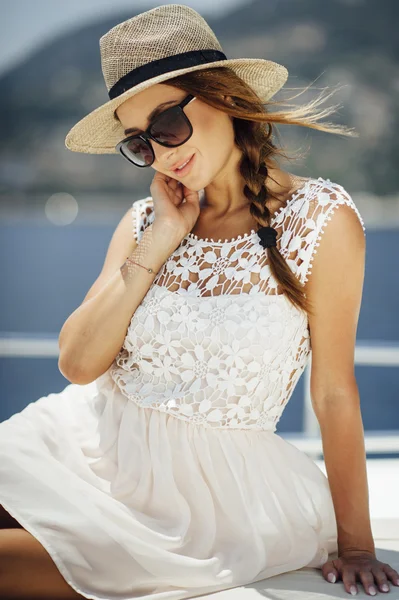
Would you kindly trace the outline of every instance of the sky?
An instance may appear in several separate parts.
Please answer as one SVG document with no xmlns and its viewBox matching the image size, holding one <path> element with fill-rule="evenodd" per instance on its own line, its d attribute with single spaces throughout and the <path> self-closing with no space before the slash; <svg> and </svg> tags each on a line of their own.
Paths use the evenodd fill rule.
<svg viewBox="0 0 399 600">
<path fill-rule="evenodd" d="M 250 0 L 190 0 L 170 2 L 143 0 L 0 0 L 0 74 L 22 60 L 34 50 L 37 44 L 42 43 L 81 24 L 99 20 L 103 17 L 132 9 L 132 14 L 140 10 L 144 11 L 160 5 L 179 3 L 190 6 L 206 17 L 207 14 L 220 15 L 231 10 L 240 5 L 247 4 Z"/>
</svg>

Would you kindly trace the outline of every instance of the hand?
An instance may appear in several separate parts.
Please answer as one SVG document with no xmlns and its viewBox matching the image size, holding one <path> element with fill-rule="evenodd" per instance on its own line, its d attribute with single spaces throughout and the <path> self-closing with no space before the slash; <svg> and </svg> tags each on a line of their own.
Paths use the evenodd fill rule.
<svg viewBox="0 0 399 600">
<path fill-rule="evenodd" d="M 154 206 L 154 213 L 153 232 L 159 229 L 160 233 L 166 231 L 171 235 L 182 238 L 191 231 L 200 213 L 200 206 L 199 193 L 189 189 L 181 182 L 160 172 L 156 172 L 150 187 L 152 197 Z"/>
<path fill-rule="evenodd" d="M 382 592 L 389 592 L 388 578 L 394 586 L 399 586 L 399 574 L 389 565 L 378 560 L 373 552 L 358 550 L 348 550 L 339 554 L 338 558 L 327 562 L 321 567 L 324 578 L 329 582 L 328 575 L 333 573 L 337 579 L 342 578 L 345 589 L 350 594 L 352 586 L 358 593 L 358 588 L 356 584 L 356 578 L 358 577 L 362 583 L 366 593 L 370 595 L 375 595 L 378 589 Z M 371 591 L 374 587 L 375 592 Z"/>
</svg>

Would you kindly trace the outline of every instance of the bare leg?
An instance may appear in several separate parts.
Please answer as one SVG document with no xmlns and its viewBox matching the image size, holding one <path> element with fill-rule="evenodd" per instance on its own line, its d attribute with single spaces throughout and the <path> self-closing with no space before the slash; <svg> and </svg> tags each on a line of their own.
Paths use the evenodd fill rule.
<svg viewBox="0 0 399 600">
<path fill-rule="evenodd" d="M 49 554 L 33 535 L 23 529 L 5 529 L 0 531 L 0 597 L 8 600 L 15 599 L 24 600 L 45 599 L 57 600 L 85 598 L 76 592 L 70 587 L 62 576 Z"/>
</svg>

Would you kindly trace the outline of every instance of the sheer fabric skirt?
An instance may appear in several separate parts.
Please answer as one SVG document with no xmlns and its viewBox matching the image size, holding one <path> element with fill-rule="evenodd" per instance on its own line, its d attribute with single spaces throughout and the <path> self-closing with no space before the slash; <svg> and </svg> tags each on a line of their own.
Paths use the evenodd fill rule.
<svg viewBox="0 0 399 600">
<path fill-rule="evenodd" d="M 45 547 L 68 584 L 83 596 L 94 599 L 125 600 L 143 598 L 176 600 L 238 586 L 304 567 L 320 568 L 337 549 L 337 528 L 329 485 L 326 476 L 309 457 L 275 433 L 266 431 L 206 429 L 153 409 L 139 406 L 126 399 L 107 372 L 96 381 L 84 386 L 69 384 L 63 391 L 40 398 L 0 425 L 0 504 Z"/>
</svg>

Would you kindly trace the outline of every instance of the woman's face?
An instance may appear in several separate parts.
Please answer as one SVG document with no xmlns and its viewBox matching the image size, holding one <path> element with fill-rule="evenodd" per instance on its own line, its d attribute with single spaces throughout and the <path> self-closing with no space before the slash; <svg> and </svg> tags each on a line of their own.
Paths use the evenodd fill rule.
<svg viewBox="0 0 399 600">
<path fill-rule="evenodd" d="M 180 146 L 172 148 L 165 147 L 150 139 L 156 159 L 152 165 L 154 169 L 175 179 L 183 182 L 185 186 L 192 190 L 198 191 L 206 187 L 220 175 L 229 170 L 232 158 L 238 150 L 234 143 L 234 130 L 231 118 L 225 113 L 208 105 L 196 98 L 183 109 L 193 128 L 193 133 L 189 140 Z M 139 133 L 145 130 L 149 126 L 148 115 L 161 103 L 171 101 L 177 104 L 187 96 L 186 92 L 165 84 L 156 84 L 124 102 L 117 108 L 116 113 L 124 129 L 137 128 Z M 190 171 L 185 175 L 180 175 L 171 168 L 175 165 L 181 163 L 195 154 L 195 161 Z"/>
</svg>

